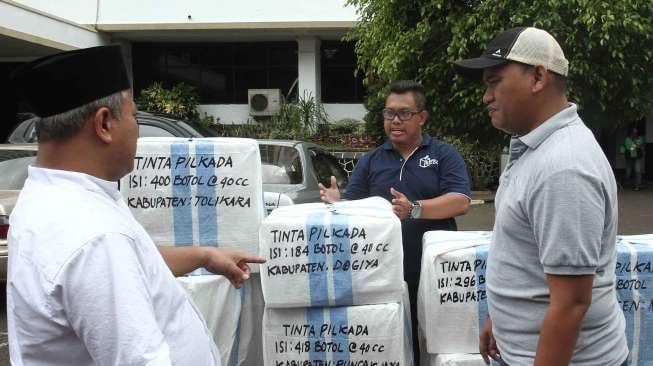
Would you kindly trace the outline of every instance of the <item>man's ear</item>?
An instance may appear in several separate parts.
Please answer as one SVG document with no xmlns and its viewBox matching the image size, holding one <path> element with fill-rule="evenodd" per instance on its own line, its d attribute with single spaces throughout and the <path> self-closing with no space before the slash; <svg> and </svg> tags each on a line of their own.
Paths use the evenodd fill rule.
<svg viewBox="0 0 653 366">
<path fill-rule="evenodd" d="M 427 110 L 423 110 L 420 112 L 421 120 L 419 124 L 421 126 L 423 126 L 426 122 L 428 120 L 429 114 Z"/>
<path fill-rule="evenodd" d="M 551 77 L 548 70 L 542 65 L 538 65 L 533 67 L 533 77 L 532 92 L 535 93 L 539 92 L 545 88 L 551 81 Z"/>
<path fill-rule="evenodd" d="M 93 114 L 91 122 L 95 133 L 99 140 L 107 144 L 112 142 L 115 125 L 116 120 L 114 119 L 112 114 L 110 110 L 106 107 L 101 107 Z"/>
</svg>

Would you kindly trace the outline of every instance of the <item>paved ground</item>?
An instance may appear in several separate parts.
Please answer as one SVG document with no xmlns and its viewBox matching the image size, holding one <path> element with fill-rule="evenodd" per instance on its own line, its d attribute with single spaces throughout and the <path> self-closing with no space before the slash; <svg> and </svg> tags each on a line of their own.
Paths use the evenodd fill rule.
<svg viewBox="0 0 653 366">
<path fill-rule="evenodd" d="M 640 191 L 622 190 L 619 193 L 619 228 L 618 233 L 625 235 L 653 233 L 653 184 L 650 184 L 647 188 Z M 494 223 L 494 204 L 490 202 L 485 204 L 477 205 L 473 205 L 467 215 L 457 219 L 459 230 L 491 230 Z M 492 198 L 487 196 L 482 198 Z"/>
<path fill-rule="evenodd" d="M 0 365 L 10 365 L 9 358 L 7 331 L 6 303 L 6 298 L 3 285 L 1 291 L 0 300 L 2 303 L 0 307 L 1 314 L 0 321 Z"/>
<path fill-rule="evenodd" d="M 629 190 L 623 190 L 619 192 L 619 234 L 636 234 L 653 233 L 653 183 L 644 190 L 638 192 L 634 192 Z M 491 230 L 494 222 L 494 206 L 492 202 L 483 204 L 473 205 L 469 213 L 458 220 L 459 230 Z M 2 296 L 0 296 L 1 307 L 0 328 L 0 365 L 9 365 L 8 347 L 7 342 L 6 303 L 4 293 L 4 289 L 2 289 Z M 493 195 L 486 194 L 475 198 L 491 200 Z"/>
</svg>

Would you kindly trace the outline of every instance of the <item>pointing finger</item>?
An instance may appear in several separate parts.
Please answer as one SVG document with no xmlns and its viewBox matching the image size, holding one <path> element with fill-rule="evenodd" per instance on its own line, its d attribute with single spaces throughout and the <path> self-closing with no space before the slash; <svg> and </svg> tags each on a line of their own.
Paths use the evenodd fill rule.
<svg viewBox="0 0 653 366">
<path fill-rule="evenodd" d="M 266 259 L 258 256 L 254 256 L 248 255 L 247 256 L 243 256 L 241 260 L 238 262 L 243 263 L 265 263 L 266 261 Z"/>
</svg>

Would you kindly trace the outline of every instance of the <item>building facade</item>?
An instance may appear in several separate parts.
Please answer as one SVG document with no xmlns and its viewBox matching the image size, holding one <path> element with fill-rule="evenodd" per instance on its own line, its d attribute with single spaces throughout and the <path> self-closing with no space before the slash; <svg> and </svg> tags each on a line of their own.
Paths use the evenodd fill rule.
<svg viewBox="0 0 653 366">
<path fill-rule="evenodd" d="M 356 61 L 352 43 L 340 41 L 358 20 L 353 8 L 345 6 L 345 0 L 248 0 L 237 2 L 217 0 L 199 0 L 188 2 L 169 0 L 128 1 L 124 0 L 101 1 L 63 0 L 54 2 L 47 0 L 0 0 L 0 77 L 6 77 L 12 69 L 24 62 L 59 51 L 115 43 L 122 45 L 136 94 L 156 81 L 168 87 L 180 82 L 195 86 L 200 94 L 200 112 L 210 115 L 222 123 L 248 123 L 254 121 L 249 104 L 248 90 L 269 89 L 280 92 L 282 98 L 312 97 L 322 102 L 331 121 L 347 118 L 362 119 L 366 112 L 363 103 L 365 89 L 360 79 L 355 76 Z"/>
<path fill-rule="evenodd" d="M 122 44 L 136 94 L 156 80 L 167 86 L 182 82 L 195 86 L 200 93 L 200 112 L 212 116 L 221 123 L 251 123 L 254 119 L 251 112 L 249 90 L 272 89 L 287 98 L 310 96 L 322 102 L 331 122 L 345 118 L 362 119 L 366 112 L 363 102 L 366 91 L 360 79 L 354 75 L 356 61 L 352 43 L 342 42 L 342 37 L 356 24 L 358 17 L 354 8 L 346 5 L 346 0 L 245 0 L 241 1 L 207 0 L 182 1 L 174 0 L 107 0 L 0 0 L 0 85 L 7 85 L 4 80 L 15 66 L 41 56 L 61 51 L 114 43 Z M 645 134 L 649 158 L 645 165 L 646 171 L 653 172 L 653 113 L 637 124 Z M 0 137 L 3 141 L 14 123 L 5 123 L 14 119 L 18 108 L 7 102 L 0 111 Z M 625 128 L 605 150 L 617 170 L 625 166 L 623 157 L 618 152 L 618 146 L 623 140 Z M 1 100 L 11 100 L 13 92 L 1 87 Z"/>
</svg>

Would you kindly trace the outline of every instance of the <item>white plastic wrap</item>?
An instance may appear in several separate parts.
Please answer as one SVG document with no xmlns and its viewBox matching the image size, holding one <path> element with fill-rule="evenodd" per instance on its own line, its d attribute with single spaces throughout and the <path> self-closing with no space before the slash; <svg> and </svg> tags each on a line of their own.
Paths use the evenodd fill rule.
<svg viewBox="0 0 653 366">
<path fill-rule="evenodd" d="M 424 337 L 427 352 L 431 354 L 452 353 L 471 353 L 478 352 L 478 337 L 487 313 L 487 306 L 485 286 L 485 271 L 488 246 L 491 239 L 491 232 L 460 232 L 433 231 L 425 233 L 423 240 L 423 255 L 417 305 L 419 326 Z"/>
<path fill-rule="evenodd" d="M 418 317 L 420 330 L 423 335 L 427 353 L 433 354 L 462 353 L 478 353 L 478 335 L 487 314 L 487 303 L 485 291 L 485 272 L 487 255 L 492 232 L 433 232 L 425 233 L 421 278 L 418 294 Z M 626 335 L 629 351 L 628 365 L 640 365 L 653 363 L 653 353 L 647 345 L 653 341 L 653 234 L 618 236 L 616 250 L 615 283 L 619 305 L 624 314 L 626 322 Z"/>
<path fill-rule="evenodd" d="M 409 314 L 405 311 L 408 307 L 400 303 L 366 305 L 345 307 L 266 309 L 263 324 L 264 366 L 343 365 L 412 366 L 412 347 L 410 341 L 411 335 Z"/>
<path fill-rule="evenodd" d="M 449 354 L 427 355 L 428 362 L 427 366 L 487 366 L 483 360 L 481 354 L 467 354 L 459 353 L 457 354 Z"/>
<path fill-rule="evenodd" d="M 229 362 L 222 365 L 231 366 L 240 366 L 263 365 L 262 326 L 263 322 L 264 302 L 262 293 L 259 273 L 254 273 L 242 288 L 240 293 L 242 305 L 236 342 L 238 346 L 234 348 L 234 352 L 230 355 Z"/>
<path fill-rule="evenodd" d="M 217 275 L 181 277 L 176 279 L 187 292 L 206 322 L 207 327 L 220 353 L 222 365 L 230 365 L 229 360 L 232 354 L 238 349 L 239 331 L 239 320 L 241 316 L 241 291 L 233 287 L 227 278 Z"/>
<path fill-rule="evenodd" d="M 157 244 L 178 246 L 195 245 L 236 248 L 252 254 L 258 254 L 258 227 L 264 215 L 260 155 L 257 142 L 252 139 L 230 138 L 205 138 L 197 139 L 175 138 L 139 138 L 133 171 L 120 181 L 120 190 L 133 214 Z"/>
<path fill-rule="evenodd" d="M 629 350 L 628 365 L 653 365 L 653 350 L 650 345 L 653 344 L 653 235 L 640 235 L 636 236 L 621 236 L 617 242 L 616 283 L 617 295 L 620 307 L 624 314 L 626 326 L 626 337 Z"/>
<path fill-rule="evenodd" d="M 401 302 L 403 275 L 403 254 L 400 222 L 392 211 L 390 203 L 378 197 L 354 201 L 345 201 L 330 205 L 320 203 L 289 206 L 276 209 L 264 221 L 260 228 L 261 250 L 260 255 L 266 258 L 267 262 L 261 266 L 261 278 L 266 307 L 271 308 L 319 306 L 342 306 Z"/>
</svg>

